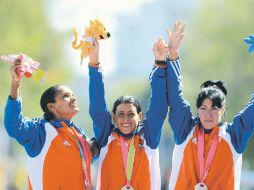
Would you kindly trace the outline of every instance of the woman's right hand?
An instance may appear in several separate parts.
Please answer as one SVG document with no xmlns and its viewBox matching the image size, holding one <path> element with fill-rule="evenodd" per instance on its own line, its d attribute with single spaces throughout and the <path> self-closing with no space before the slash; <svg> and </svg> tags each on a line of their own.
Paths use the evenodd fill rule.
<svg viewBox="0 0 254 190">
<path fill-rule="evenodd" d="M 89 53 L 89 58 L 90 64 L 95 65 L 97 65 L 99 62 L 99 44 L 96 40 L 94 43 L 94 49 L 92 53 Z"/>
<path fill-rule="evenodd" d="M 162 38 L 159 38 L 154 44 L 153 48 L 153 52 L 155 60 L 163 61 L 167 61 L 166 60 L 168 53 L 168 48 L 166 44 L 165 43 Z"/>
<path fill-rule="evenodd" d="M 19 70 L 21 69 L 22 65 L 19 63 L 15 63 L 11 66 L 10 70 L 11 70 L 12 81 L 11 86 L 11 90 L 10 94 L 11 98 L 15 100 L 19 95 L 19 86 L 22 76 L 19 75 Z"/>
<path fill-rule="evenodd" d="M 22 65 L 18 63 L 13 63 L 15 64 L 11 65 L 10 71 L 11 69 L 12 82 L 17 83 L 19 83 L 21 80 L 22 76 L 19 75 L 19 70 L 21 69 Z"/>
</svg>

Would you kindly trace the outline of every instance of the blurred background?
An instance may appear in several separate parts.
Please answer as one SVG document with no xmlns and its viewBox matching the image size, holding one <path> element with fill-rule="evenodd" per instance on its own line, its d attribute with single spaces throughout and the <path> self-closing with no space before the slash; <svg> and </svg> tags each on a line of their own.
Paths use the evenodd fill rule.
<svg viewBox="0 0 254 190">
<path fill-rule="evenodd" d="M 182 43 L 180 53 L 182 67 L 184 91 L 184 96 L 191 103 L 193 114 L 196 114 L 195 101 L 201 82 L 210 79 L 219 79 L 226 82 L 228 90 L 226 120 L 231 123 L 234 114 L 243 109 L 254 89 L 253 73 L 254 69 L 254 54 L 247 53 L 247 45 L 243 43 L 243 39 L 250 33 L 254 33 L 253 13 L 254 5 L 254 0 L 191 0 L 111 0 L 103 1 L 95 0 L 91 1 L 83 0 L 24 0 L 20 1 L 10 0 L 0 0 L 0 55 L 15 54 L 22 52 L 30 56 L 41 63 L 41 68 L 47 72 L 47 80 L 44 86 L 30 79 L 22 79 L 21 92 L 23 98 L 24 114 L 29 117 L 41 117 L 42 113 L 39 103 L 40 97 L 43 91 L 54 84 L 63 84 L 69 86 L 77 96 L 81 112 L 74 118 L 74 122 L 85 130 L 89 137 L 93 137 L 92 123 L 88 113 L 88 83 L 87 60 L 80 66 L 80 52 L 71 48 L 71 43 L 73 39 L 72 28 L 76 28 L 81 36 L 84 32 L 84 27 L 89 25 L 89 21 L 96 18 L 100 19 L 111 34 L 110 38 L 104 41 L 100 41 L 100 59 L 105 75 L 106 98 L 109 110 L 111 110 L 114 100 L 122 95 L 132 95 L 139 99 L 145 111 L 148 107 L 150 94 L 148 77 L 154 62 L 152 51 L 153 42 L 159 37 L 163 37 L 166 41 L 166 26 L 172 28 L 175 20 L 182 20 L 187 23 L 186 32 L 187 34 Z M 23 148 L 14 140 L 8 137 L 3 125 L 3 116 L 5 103 L 10 91 L 10 66 L 6 63 L 0 62 L 0 107 L 0 190 L 22 190 L 27 188 L 26 163 L 26 154 Z M 166 119 L 163 128 L 163 133 L 160 144 L 160 158 L 163 190 L 167 189 L 172 164 L 171 159 L 174 144 L 171 129 Z M 254 137 L 249 142 L 243 157 L 243 161 L 241 185 L 241 189 L 248 190 L 254 189 Z M 96 179 L 97 171 L 96 172 L 97 160 L 92 169 L 93 179 Z"/>
</svg>

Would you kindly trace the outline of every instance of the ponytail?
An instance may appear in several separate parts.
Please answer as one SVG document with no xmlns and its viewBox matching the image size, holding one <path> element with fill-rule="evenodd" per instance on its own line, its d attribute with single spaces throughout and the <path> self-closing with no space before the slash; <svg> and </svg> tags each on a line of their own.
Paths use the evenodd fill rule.
<svg viewBox="0 0 254 190">
<path fill-rule="evenodd" d="M 45 120 L 49 121 L 53 119 L 54 119 L 54 114 L 49 110 L 47 105 L 49 104 L 47 103 L 53 103 L 55 102 L 55 98 L 57 95 L 59 91 L 60 85 L 57 85 L 53 86 L 49 88 L 45 91 L 44 92 L 41 97 L 40 102 L 41 107 L 44 113 L 43 117 L 44 117 Z"/>
<path fill-rule="evenodd" d="M 227 89 L 226 88 L 224 82 L 220 81 L 213 81 L 209 80 L 205 82 L 200 86 L 201 91 L 198 95 L 198 97 L 196 103 L 196 107 L 199 108 L 201 107 L 204 100 L 208 98 L 209 99 L 212 101 L 212 106 L 217 106 L 218 108 L 222 108 L 225 106 L 226 102 Z"/>
<path fill-rule="evenodd" d="M 225 86 L 225 83 L 222 81 L 218 80 L 214 81 L 208 80 L 209 81 L 205 81 L 200 87 L 201 89 L 209 87 L 213 87 L 217 88 L 221 90 L 226 97 L 227 93 L 227 90 Z"/>
</svg>

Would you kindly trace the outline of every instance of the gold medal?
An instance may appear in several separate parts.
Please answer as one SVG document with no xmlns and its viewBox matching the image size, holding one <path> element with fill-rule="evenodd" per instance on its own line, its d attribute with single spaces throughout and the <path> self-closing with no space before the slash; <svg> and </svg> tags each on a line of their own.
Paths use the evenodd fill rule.
<svg viewBox="0 0 254 190">
<path fill-rule="evenodd" d="M 207 186 L 203 183 L 201 183 L 203 184 L 199 183 L 195 185 L 195 190 L 208 190 Z"/>
</svg>

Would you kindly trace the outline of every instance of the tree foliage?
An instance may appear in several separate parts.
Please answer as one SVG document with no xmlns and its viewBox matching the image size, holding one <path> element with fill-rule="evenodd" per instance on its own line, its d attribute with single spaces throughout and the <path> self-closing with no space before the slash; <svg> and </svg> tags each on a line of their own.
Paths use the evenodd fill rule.
<svg viewBox="0 0 254 190">
<path fill-rule="evenodd" d="M 29 116 L 40 116 L 41 114 L 39 103 L 39 99 L 42 93 L 47 87 L 57 83 L 65 81 L 68 76 L 66 67 L 63 66 L 65 62 L 63 59 L 62 51 L 63 43 L 61 36 L 51 29 L 44 14 L 42 1 L 25 0 L 21 1 L 8 0 L 8 1 L 1 0 L 0 13 L 0 21 L 1 25 L 0 36 L 0 55 L 13 54 L 17 54 L 22 52 L 30 56 L 41 63 L 41 68 L 47 72 L 48 76 L 47 81 L 45 85 L 40 85 L 33 80 L 24 78 L 21 83 L 21 93 L 23 97 L 24 112 Z M 10 90 L 10 83 L 11 79 L 9 65 L 3 62 L 0 62 L 0 77 L 1 75 L 0 86 L 1 95 L 0 102 L 1 112 L 0 117 L 0 121 L 3 121 L 3 108 Z"/>
</svg>

